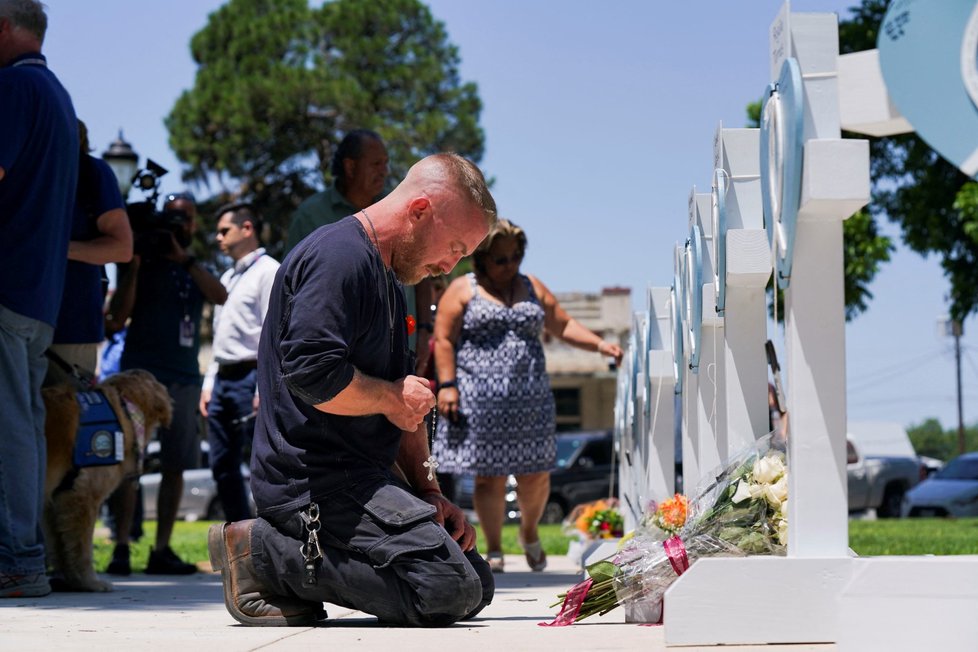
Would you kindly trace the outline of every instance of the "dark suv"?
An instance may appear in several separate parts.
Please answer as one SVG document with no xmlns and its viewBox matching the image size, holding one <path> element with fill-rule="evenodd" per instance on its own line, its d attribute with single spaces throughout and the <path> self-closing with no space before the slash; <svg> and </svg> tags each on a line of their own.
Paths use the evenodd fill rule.
<svg viewBox="0 0 978 652">
<path fill-rule="evenodd" d="M 541 521 L 545 523 L 560 523 L 576 505 L 618 495 L 618 480 L 612 431 L 557 432 L 556 468 L 551 474 L 550 494 Z M 457 504 L 464 509 L 472 509 L 473 476 L 461 476 L 457 482 Z M 507 520 L 519 520 L 519 510 L 516 500 L 516 479 L 510 476 L 507 484 L 506 509 Z M 612 472 L 614 468 L 614 483 L 612 486 Z"/>
</svg>

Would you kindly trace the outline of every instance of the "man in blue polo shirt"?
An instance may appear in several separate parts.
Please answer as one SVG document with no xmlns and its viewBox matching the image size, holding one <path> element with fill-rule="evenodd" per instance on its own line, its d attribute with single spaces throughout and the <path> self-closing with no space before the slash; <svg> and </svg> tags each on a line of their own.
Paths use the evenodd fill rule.
<svg viewBox="0 0 978 652">
<path fill-rule="evenodd" d="M 34 0 L 0 0 L 0 213 L 0 301 L 0 443 L 4 455 L 0 470 L 0 597 L 43 596 L 51 591 L 45 572 L 45 550 L 40 530 L 46 463 L 44 431 L 45 412 L 39 389 L 48 365 L 43 353 L 50 343 L 62 295 L 73 204 L 77 181 L 79 145 L 75 112 L 68 94 L 39 54 L 48 22 L 42 4 Z"/>
<path fill-rule="evenodd" d="M 47 355 L 51 358 L 45 384 L 70 383 L 94 376 L 98 358 L 98 348 L 104 337 L 103 305 L 105 297 L 103 264 L 129 262 L 133 252 L 133 235 L 116 177 L 106 161 L 91 156 L 86 125 L 78 120 L 80 145 L 79 176 L 73 216 L 64 291 L 52 344 Z"/>
</svg>

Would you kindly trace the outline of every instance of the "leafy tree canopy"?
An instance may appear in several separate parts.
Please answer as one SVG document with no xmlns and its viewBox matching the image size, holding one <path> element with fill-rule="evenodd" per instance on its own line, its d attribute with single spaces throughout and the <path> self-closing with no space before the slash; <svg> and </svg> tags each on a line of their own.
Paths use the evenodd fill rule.
<svg viewBox="0 0 978 652">
<path fill-rule="evenodd" d="M 439 151 L 453 150 L 477 162 L 484 154 L 484 134 L 478 123 L 482 107 L 475 83 L 463 83 L 458 75 L 459 53 L 449 41 L 444 27 L 419 0 L 334 0 L 314 9 L 307 0 L 231 0 L 209 16 L 208 24 L 191 39 L 191 53 L 198 67 L 193 87 L 179 97 L 166 120 L 171 146 L 184 165 L 183 178 L 202 183 L 218 178 L 225 190 L 220 194 L 254 201 L 272 227 L 271 244 L 282 240 L 294 207 L 330 179 L 329 168 L 333 150 L 348 130 L 365 127 L 379 132 L 388 145 L 393 175 L 399 179 L 418 158 Z"/>
<path fill-rule="evenodd" d="M 959 454 L 959 444 L 957 428 L 944 430 L 937 419 L 931 418 L 919 424 L 913 425 L 908 428 L 908 434 L 917 454 L 947 461 L 953 458 Z M 978 451 L 978 425 L 973 425 L 965 429 L 965 451 Z"/>
</svg>

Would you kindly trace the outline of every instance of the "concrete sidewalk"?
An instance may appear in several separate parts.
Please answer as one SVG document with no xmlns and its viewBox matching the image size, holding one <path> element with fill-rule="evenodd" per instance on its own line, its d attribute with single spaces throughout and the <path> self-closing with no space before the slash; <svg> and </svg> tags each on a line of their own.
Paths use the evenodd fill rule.
<svg viewBox="0 0 978 652">
<path fill-rule="evenodd" d="M 116 590 L 111 593 L 57 593 L 41 598 L 8 599 L 0 601 L 0 651 L 60 650 L 120 651 L 165 650 L 169 652 L 262 650 L 301 650 L 470 651 L 505 650 L 509 652 L 595 650 L 665 650 L 662 627 L 625 624 L 622 609 L 565 628 L 545 628 L 537 625 L 552 619 L 557 609 L 549 607 L 560 593 L 581 579 L 568 557 L 553 556 L 545 573 L 530 573 L 522 556 L 506 556 L 507 573 L 498 574 L 495 600 L 474 620 L 443 629 L 413 629 L 382 626 L 373 617 L 327 604 L 328 625 L 316 628 L 259 628 L 240 626 L 224 608 L 220 576 L 205 571 L 189 577 L 165 577 L 136 574 L 128 578 L 113 578 Z M 784 651 L 835 650 L 832 644 L 752 647 L 670 648 L 687 651 L 708 649 Z"/>
</svg>

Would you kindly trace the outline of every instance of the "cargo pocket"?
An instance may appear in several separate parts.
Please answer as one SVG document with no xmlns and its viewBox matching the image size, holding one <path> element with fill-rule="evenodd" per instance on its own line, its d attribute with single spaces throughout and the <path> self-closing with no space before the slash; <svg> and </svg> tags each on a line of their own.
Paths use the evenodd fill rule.
<svg viewBox="0 0 978 652">
<path fill-rule="evenodd" d="M 364 552 L 375 567 L 382 568 L 389 565 L 402 555 L 432 550 L 445 544 L 447 535 L 443 528 L 430 519 L 436 512 L 436 508 L 395 485 L 385 484 L 365 496 L 350 495 L 353 499 L 363 507 L 364 515 L 350 542 L 352 546 Z"/>
</svg>

